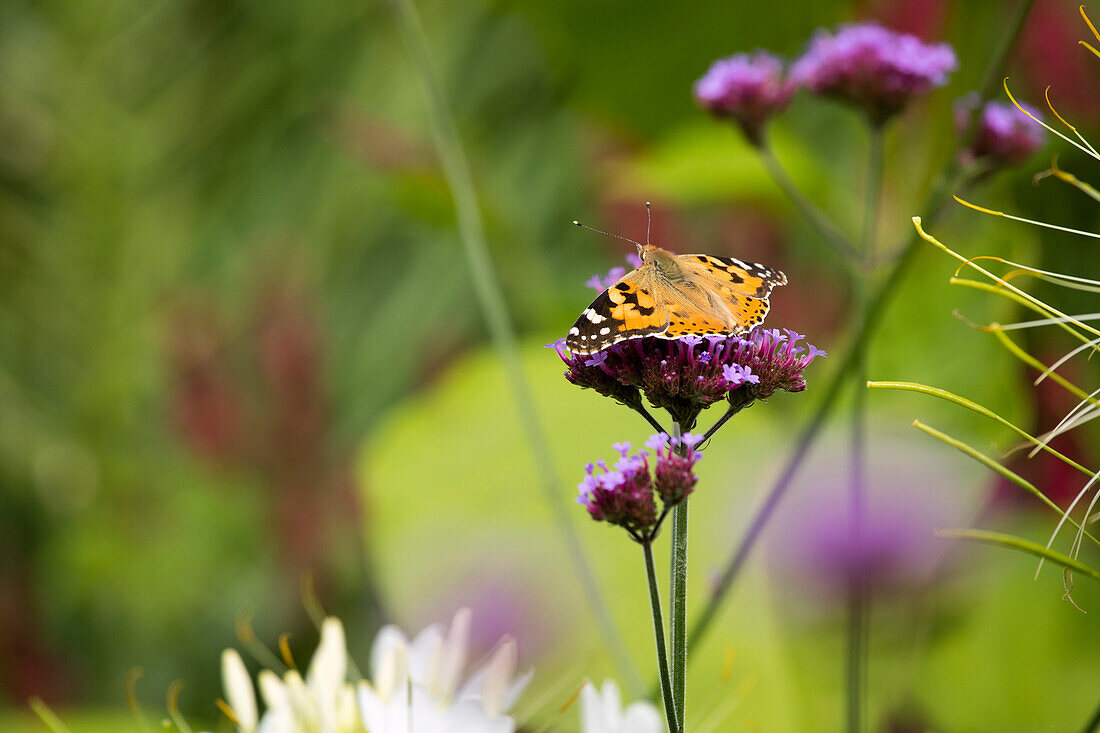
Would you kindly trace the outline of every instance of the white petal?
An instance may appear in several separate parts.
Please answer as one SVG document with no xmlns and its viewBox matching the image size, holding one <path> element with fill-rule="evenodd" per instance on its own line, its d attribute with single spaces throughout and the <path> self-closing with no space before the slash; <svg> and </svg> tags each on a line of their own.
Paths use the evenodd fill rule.
<svg viewBox="0 0 1100 733">
<path fill-rule="evenodd" d="M 444 726 L 438 733 L 515 733 L 515 723 L 512 718 L 505 716 L 491 716 L 476 702 L 470 700 L 453 705 L 447 712 Z"/>
<path fill-rule="evenodd" d="M 356 698 L 361 721 L 364 727 L 373 733 L 384 733 L 383 725 L 384 721 L 384 704 L 370 685 L 365 681 L 359 683 L 356 688 Z"/>
<path fill-rule="evenodd" d="M 591 682 L 587 682 L 582 689 L 580 695 L 581 733 L 612 733 L 610 723 L 604 714 L 603 701 L 598 690 Z"/>
<path fill-rule="evenodd" d="M 319 722 L 320 716 L 316 703 L 305 684 L 301 676 L 295 669 L 285 675 L 285 683 L 289 708 L 293 711 L 296 718 L 301 721 Z"/>
<path fill-rule="evenodd" d="M 336 703 L 339 690 L 345 682 L 347 666 L 347 654 L 345 637 L 342 624 L 338 619 L 330 617 L 325 619 L 321 627 L 320 640 L 309 667 L 306 678 L 306 684 L 315 702 L 322 730 L 327 731 L 335 730 L 337 719 Z"/>
<path fill-rule="evenodd" d="M 648 702 L 640 701 L 632 704 L 627 707 L 619 728 L 623 733 L 660 733 L 665 729 L 663 719 L 655 706 Z"/>
<path fill-rule="evenodd" d="M 372 645 L 370 665 L 371 669 L 370 677 L 376 687 L 384 665 L 389 663 L 388 659 L 396 647 L 406 648 L 409 644 L 405 635 L 398 627 L 392 625 L 388 625 L 380 629 Z"/>
<path fill-rule="evenodd" d="M 621 728 L 622 712 L 622 705 L 620 692 L 614 680 L 609 679 L 604 682 L 602 689 L 602 702 L 604 713 L 609 729 L 616 730 Z"/>
<path fill-rule="evenodd" d="M 516 667 L 518 655 L 518 650 L 515 640 L 510 637 L 504 637 L 487 665 L 482 693 L 482 701 L 486 711 L 493 715 L 497 715 L 502 711 Z"/>
<path fill-rule="evenodd" d="M 234 649 L 226 649 L 222 655 L 222 676 L 228 705 L 233 711 L 239 722 L 241 731 L 252 731 L 256 728 L 258 721 L 257 705 L 252 680 L 239 654 Z"/>
<path fill-rule="evenodd" d="M 442 626 L 437 624 L 424 629 L 407 647 L 409 677 L 412 682 L 423 686 L 434 694 L 439 687 L 440 672 L 444 649 L 444 639 Z"/>
<path fill-rule="evenodd" d="M 439 684 L 441 699 L 448 700 L 453 699 L 459 681 L 466 664 L 471 624 L 472 612 L 468 607 L 457 610 L 452 622 L 444 649 Z"/>
<path fill-rule="evenodd" d="M 409 708 L 411 728 L 412 733 L 444 733 L 446 726 L 444 718 L 448 707 L 439 704 L 429 691 L 421 685 L 412 684 L 411 689 L 411 699 Z"/>
<path fill-rule="evenodd" d="M 403 644 L 392 648 L 387 656 L 380 660 L 374 681 L 374 687 L 383 702 L 387 703 L 394 693 L 406 689 L 408 684 L 408 670 L 406 650 Z"/>
<path fill-rule="evenodd" d="M 530 682 L 534 674 L 534 669 L 530 668 L 525 674 L 521 675 L 512 682 L 505 695 L 501 708 L 501 712 L 506 713 L 511 710 Z"/>
<path fill-rule="evenodd" d="M 259 673 L 258 680 L 258 684 L 262 698 L 268 708 L 281 708 L 289 705 L 286 688 L 283 682 L 275 673 L 268 670 L 263 670 Z"/>
<path fill-rule="evenodd" d="M 289 708 L 268 709 L 260 722 L 256 733 L 295 733 L 295 721 L 293 713 Z"/>
<path fill-rule="evenodd" d="M 322 625 L 319 644 L 310 664 L 306 679 L 311 689 L 317 690 L 319 685 L 328 692 L 335 693 L 335 688 L 345 680 L 347 667 L 347 654 L 345 636 L 343 626 L 338 619 L 330 617 L 325 619 Z"/>
</svg>

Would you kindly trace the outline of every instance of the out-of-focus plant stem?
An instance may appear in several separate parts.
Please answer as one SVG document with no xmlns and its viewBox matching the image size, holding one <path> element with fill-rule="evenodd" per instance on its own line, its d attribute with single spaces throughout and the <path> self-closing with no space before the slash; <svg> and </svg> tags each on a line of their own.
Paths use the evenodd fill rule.
<svg viewBox="0 0 1100 733">
<path fill-rule="evenodd" d="M 845 266 L 852 270 L 859 258 L 859 252 L 823 211 L 805 195 L 791 179 L 765 139 L 756 149 L 766 170 L 794 207 L 819 235 L 824 242 L 831 247 Z"/>
<path fill-rule="evenodd" d="M 652 614 L 661 691 L 669 733 L 677 733 L 679 727 L 669 671 L 667 646 L 659 591 L 652 551 L 652 541 L 647 539 L 642 544 L 645 559 Z"/>
<path fill-rule="evenodd" d="M 1097 733 L 1100 729 L 1100 706 L 1098 706 L 1081 732 L 1082 733 Z"/>
<path fill-rule="evenodd" d="M 673 509 L 673 526 L 671 546 L 671 580 L 672 591 L 670 615 L 671 619 L 672 690 L 677 721 L 685 721 L 687 658 L 688 654 L 686 604 L 688 560 L 688 498 L 684 498 Z M 672 425 L 672 439 L 681 438 L 681 424 L 675 420 Z M 682 455 L 687 453 L 682 442 L 674 449 Z"/>
<path fill-rule="evenodd" d="M 874 260 L 884 160 L 883 124 L 871 123 L 870 142 L 863 230 L 860 255 L 862 264 L 853 278 L 853 312 L 858 329 L 866 318 L 867 299 L 871 264 Z M 862 544 L 862 527 L 866 488 L 866 390 L 860 387 L 866 380 L 866 344 L 856 350 L 854 369 L 855 386 L 852 403 L 849 500 L 849 543 L 858 557 Z M 861 578 L 849 577 L 846 638 L 847 730 L 851 733 L 859 733 L 862 729 L 862 704 L 865 669 L 867 599 L 862 591 Z"/>
<path fill-rule="evenodd" d="M 733 552 L 703 611 L 692 628 L 689 638 L 689 651 L 697 646 L 714 620 L 718 609 L 778 505 L 782 499 L 834 406 L 845 383 L 851 376 L 851 370 L 883 316 L 884 310 L 915 258 L 921 238 L 917 235 L 909 234 L 890 270 L 869 300 L 863 323 L 826 388 L 821 403 L 799 436 L 786 465 L 750 524 L 745 536 Z M 988 99 L 1000 78 L 1035 0 L 1021 0 L 1000 45 L 996 49 L 979 90 L 982 99 Z M 952 157 L 938 184 L 921 210 L 928 211 L 929 222 L 938 219 L 953 189 L 966 180 L 958 170 L 956 156 Z"/>
<path fill-rule="evenodd" d="M 602 634 L 612 653 L 624 681 L 637 696 L 643 689 L 640 678 L 611 619 L 579 538 L 558 492 L 561 485 L 519 356 L 516 337 L 503 294 L 495 275 L 484 233 L 475 186 L 457 129 L 434 69 L 425 33 L 412 0 L 390 0 L 400 30 L 425 93 L 434 140 L 447 183 L 453 197 L 459 235 L 470 269 L 478 300 L 496 347 L 500 353 L 527 440 L 538 466 L 543 492 Z"/>
</svg>

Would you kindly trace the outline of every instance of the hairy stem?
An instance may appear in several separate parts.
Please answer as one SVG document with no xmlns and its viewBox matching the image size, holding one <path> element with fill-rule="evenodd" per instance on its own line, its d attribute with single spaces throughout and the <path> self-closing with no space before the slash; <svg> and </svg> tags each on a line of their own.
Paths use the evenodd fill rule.
<svg viewBox="0 0 1100 733">
<path fill-rule="evenodd" d="M 673 528 L 671 548 L 671 567 L 672 587 L 671 610 L 672 688 L 677 721 L 685 721 L 687 658 L 688 654 L 686 605 L 688 558 L 688 502 L 690 497 L 686 497 L 674 507 L 673 514 Z M 673 422 L 673 438 L 679 438 L 681 434 L 679 423 Z M 685 447 L 682 443 L 675 448 L 681 455 L 685 454 Z"/>
<path fill-rule="evenodd" d="M 412 0 L 390 0 L 399 27 L 425 94 L 435 145 L 454 203 L 459 235 L 471 273 L 478 301 L 505 369 L 527 441 L 536 461 L 542 490 L 601 632 L 613 655 L 625 683 L 639 695 L 642 690 L 642 683 L 609 614 L 579 538 L 558 492 L 561 484 L 556 473 L 546 437 L 535 408 L 531 388 L 522 370 L 515 331 L 489 255 L 473 180 L 457 129 L 434 69 L 425 32 Z"/>
<path fill-rule="evenodd" d="M 653 556 L 651 540 L 647 539 L 641 543 L 645 560 L 654 630 L 660 685 L 667 723 L 670 733 L 678 733 L 679 727 L 675 705 L 672 693 L 662 609 Z"/>
</svg>

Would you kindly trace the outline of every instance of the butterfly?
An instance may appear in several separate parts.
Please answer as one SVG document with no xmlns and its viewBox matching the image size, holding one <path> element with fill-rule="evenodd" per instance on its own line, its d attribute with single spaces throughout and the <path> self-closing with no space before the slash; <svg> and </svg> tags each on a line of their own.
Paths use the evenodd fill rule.
<svg viewBox="0 0 1100 733">
<path fill-rule="evenodd" d="M 649 336 L 672 339 L 688 335 L 738 335 L 763 322 L 770 308 L 769 296 L 773 287 L 787 284 L 786 275 L 779 270 L 733 258 L 699 254 L 678 255 L 653 245 L 636 243 L 642 265 L 622 277 L 593 301 L 582 313 L 568 332 L 565 344 L 573 354 L 591 354 L 625 340 Z"/>
</svg>

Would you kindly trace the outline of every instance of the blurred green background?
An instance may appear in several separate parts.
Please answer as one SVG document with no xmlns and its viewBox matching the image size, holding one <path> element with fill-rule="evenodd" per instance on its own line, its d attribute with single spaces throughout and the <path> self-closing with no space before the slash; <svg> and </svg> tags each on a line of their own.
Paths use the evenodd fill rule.
<svg viewBox="0 0 1100 733">
<path fill-rule="evenodd" d="M 602 644 L 556 528 L 456 235 L 453 205 L 433 148 L 423 92 L 385 2 L 200 0 L 6 1 L 0 11 L 0 728 L 42 730 L 25 712 L 28 696 L 43 697 L 77 730 L 125 730 L 124 677 L 140 666 L 139 699 L 156 720 L 171 681 L 184 680 L 183 708 L 196 723 L 217 721 L 218 655 L 246 619 L 269 646 L 285 630 L 301 656 L 316 640 L 302 603 L 302 578 L 311 577 L 322 606 L 345 619 L 353 652 L 363 661 L 381 618 L 413 631 L 471 605 L 481 650 L 511 632 L 537 676 L 516 714 L 529 729 L 575 730 L 576 711 L 556 712 L 582 680 L 619 674 Z M 816 27 L 869 17 L 956 47 L 961 65 L 950 81 L 888 128 L 882 239 L 899 241 L 955 146 L 951 102 L 977 85 L 1007 21 L 1000 0 L 771 3 L 527 1 L 419 2 L 437 68 L 471 162 L 491 248 L 571 516 L 643 680 L 655 674 L 641 557 L 621 533 L 593 523 L 572 503 L 582 467 L 622 439 L 644 442 L 646 425 L 629 411 L 566 383 L 548 342 L 563 334 L 592 296 L 583 281 L 621 262 L 625 243 L 572 228 L 572 219 L 640 237 L 646 200 L 654 201 L 654 241 L 674 250 L 734 255 L 782 267 L 792 283 L 775 294 L 771 319 L 839 356 L 847 340 L 849 289 L 843 267 L 795 214 L 738 134 L 695 109 L 689 87 L 716 57 L 759 47 L 797 56 Z M 1079 729 L 1100 698 L 1096 624 L 1064 601 L 1057 570 L 1031 581 L 1033 563 L 1015 554 L 931 543 L 914 551 L 915 574 L 873 608 L 867 711 L 873 730 L 1027 731 Z M 840 729 L 843 676 L 841 607 L 787 557 L 806 532 L 799 515 L 843 476 L 844 419 L 835 419 L 692 664 L 690 724 L 769 732 Z M 981 402 L 1034 431 L 1073 405 L 1060 393 L 1034 389 L 1021 365 L 951 312 L 982 322 L 1019 319 L 1005 301 L 947 285 L 955 264 L 928 247 L 901 288 L 871 349 L 869 377 L 931 382 Z M 911 394 L 871 393 L 873 494 L 891 507 L 929 506 L 937 526 L 984 525 L 1043 540 L 1054 522 L 982 469 L 909 427 L 915 416 L 995 454 L 1012 447 L 1012 437 L 989 422 Z M 812 365 L 805 395 L 782 394 L 736 418 L 709 448 L 694 499 L 690 607 L 696 608 L 782 465 L 836 359 Z M 854 111 L 801 95 L 772 129 L 775 148 L 797 182 L 849 232 L 859 225 L 868 135 Z M 1086 134 L 1097 130 L 1095 61 L 1075 42 L 1088 33 L 1071 2 L 1038 1 L 1009 67 L 1015 91 L 1035 103 L 1048 83 L 1061 112 Z M 965 255 L 994 254 L 1095 278 L 1100 258 L 1089 244 L 953 208 L 934 233 Z M 970 193 L 980 204 L 1096 231 L 1096 206 L 1073 190 L 1031 180 L 1051 159 L 1089 179 L 1086 160 L 1061 143 Z M 1078 489 L 1049 462 L 1032 462 L 1029 475 L 1063 500 Z M 1069 347 L 1057 335 L 1029 334 L 1024 343 L 1050 361 Z M 1096 433 L 1078 433 L 1073 454 L 1096 466 Z M 1100 609 L 1100 592 L 1083 580 L 1073 598 L 1086 610 Z M 1070 313 L 1097 310 L 1082 293 L 1059 301 Z"/>
</svg>

